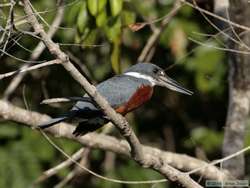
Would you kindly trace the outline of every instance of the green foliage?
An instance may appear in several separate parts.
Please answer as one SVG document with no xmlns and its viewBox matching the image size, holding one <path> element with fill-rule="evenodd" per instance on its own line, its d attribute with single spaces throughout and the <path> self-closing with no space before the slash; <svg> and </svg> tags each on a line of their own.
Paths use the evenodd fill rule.
<svg viewBox="0 0 250 188">
<path fill-rule="evenodd" d="M 123 10 L 121 14 L 122 18 L 122 24 L 126 26 L 131 24 L 135 23 L 136 16 L 135 13 L 129 10 Z"/>
<path fill-rule="evenodd" d="M 118 15 L 118 13 L 119 15 L 122 9 L 123 1 L 124 0 L 109 0 L 112 17 L 113 15 L 114 17 Z"/>
<path fill-rule="evenodd" d="M 95 44 L 97 40 L 101 37 L 99 34 L 100 30 L 105 32 L 105 38 L 111 42 L 113 46 L 113 49 L 110 55 L 111 59 L 111 64 L 114 72 L 119 73 L 120 71 L 120 42 L 122 26 L 131 24 L 135 22 L 135 13 L 127 9 L 123 9 L 123 0 L 108 0 L 110 1 L 104 0 L 87 0 L 87 2 L 83 1 L 73 7 L 72 8 L 72 13 L 70 13 L 70 21 L 75 15 L 77 19 L 78 34 L 75 39 L 75 41 L 84 45 L 91 45 Z M 74 13 L 78 10 L 78 14 Z M 81 8 L 75 8 L 79 6 Z"/>
<path fill-rule="evenodd" d="M 37 140 L 37 135 L 32 133 L 32 136 L 27 137 L 20 140 L 16 140 L 20 135 L 25 136 L 27 131 L 31 134 L 31 131 L 24 128 L 17 129 L 14 125 L 8 124 L 4 124 L 6 125 L 1 125 L 0 130 L 1 134 L 1 139 L 10 139 L 5 145 L 1 144 L 0 153 L 0 167 L 1 165 L 0 174 L 0 187 L 19 188 L 25 188 L 31 185 L 32 180 L 33 180 L 40 175 L 42 171 L 41 162 L 40 160 L 44 159 L 42 155 L 40 155 L 45 148 L 47 143 L 42 143 L 38 138 Z M 42 149 L 38 151 L 37 149 L 38 153 L 34 151 L 37 147 Z M 51 155 L 49 155 L 46 160 L 51 159 Z M 52 151 L 45 151 L 50 153 Z M 34 147 L 29 147 L 32 145 Z"/>
<path fill-rule="evenodd" d="M 223 134 L 220 132 L 214 131 L 214 130 L 203 127 L 200 127 L 196 128 L 191 131 L 191 135 L 190 138 L 189 138 L 184 141 L 184 145 L 187 147 L 195 147 L 199 146 L 200 147 L 207 153 L 211 153 L 219 149 L 221 146 L 223 138 Z"/>
<path fill-rule="evenodd" d="M 140 167 L 135 163 L 131 161 L 129 161 L 129 162 L 123 165 L 108 171 L 105 175 L 105 176 L 128 181 L 134 181 L 153 180 L 162 179 L 165 177 L 163 177 L 155 171 L 147 169 L 144 169 Z M 160 183 L 156 184 L 129 184 L 125 187 L 132 188 L 147 188 L 151 186 L 153 186 L 157 188 L 168 188 L 167 183 Z M 122 188 L 123 186 L 122 184 L 114 183 L 107 181 L 104 182 L 100 180 L 96 180 L 96 186 L 98 187 L 102 186 L 104 188 L 110 188 L 108 187 L 117 188 Z"/>
<path fill-rule="evenodd" d="M 88 8 L 89 11 L 92 16 L 96 16 L 98 12 L 98 6 L 99 0 L 87 0 Z"/>
<path fill-rule="evenodd" d="M 77 19 L 77 25 L 80 32 L 84 32 L 84 31 L 86 28 L 88 21 L 88 17 L 87 6 L 85 1 L 84 1 L 80 4 L 80 8 L 79 13 Z"/>
<path fill-rule="evenodd" d="M 171 22 L 166 30 L 162 34 L 160 39 L 160 43 L 166 47 L 170 48 L 172 54 L 175 58 L 177 60 L 176 63 L 182 62 L 188 71 L 191 71 L 194 76 L 196 86 L 198 90 L 204 93 L 210 92 L 219 95 L 224 91 L 224 83 L 226 67 L 224 63 L 224 53 L 214 48 L 219 47 L 215 40 L 212 39 L 208 40 L 203 36 L 198 33 L 202 33 L 202 29 L 196 22 L 181 18 L 175 17 Z M 188 46 L 192 44 L 190 44 L 189 38 L 201 41 L 202 45 L 195 47 L 192 51 L 187 52 Z M 190 9 L 185 9 L 181 11 L 188 17 L 190 16 Z M 189 54 L 192 53 L 192 55 Z"/>
<path fill-rule="evenodd" d="M 131 180 L 137 181 L 140 180 L 152 180 L 163 179 L 163 176 L 162 176 L 156 172 L 152 170 L 147 170 L 143 169 L 133 162 L 129 162 L 129 163 L 125 165 L 127 166 L 123 166 L 118 169 L 118 173 L 122 174 L 121 175 L 121 177 Z M 136 187 L 140 188 L 144 188 L 149 187 L 149 185 L 145 185 L 141 184 L 142 185 L 138 184 L 140 185 L 131 185 L 127 187 L 134 188 Z M 161 183 L 154 185 L 158 188 L 167 188 L 166 183 Z"/>
<path fill-rule="evenodd" d="M 204 46 L 199 46 L 194 53 L 194 57 L 190 58 L 187 59 L 187 61 L 186 65 L 187 69 L 195 73 L 195 82 L 198 89 L 203 92 L 213 92 L 217 94 L 221 94 L 224 90 L 223 83 L 224 82 L 225 66 L 223 63 L 224 57 L 223 59 L 223 54 L 217 50 L 213 48 Z M 217 46 L 216 43 L 212 42 L 206 42 L 203 44 L 210 46 Z"/>
<path fill-rule="evenodd" d="M 120 41 L 121 40 L 117 39 L 113 46 L 113 48 L 111 56 L 111 62 L 113 69 L 115 72 L 116 73 L 121 73 L 120 62 Z"/>
</svg>

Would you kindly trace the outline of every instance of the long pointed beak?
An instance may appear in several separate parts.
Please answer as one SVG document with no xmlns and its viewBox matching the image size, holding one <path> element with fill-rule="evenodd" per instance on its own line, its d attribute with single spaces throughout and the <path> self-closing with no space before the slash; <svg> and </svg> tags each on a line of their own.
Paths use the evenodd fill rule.
<svg viewBox="0 0 250 188">
<path fill-rule="evenodd" d="M 192 91 L 188 91 L 190 90 L 183 88 L 185 87 L 180 86 L 180 84 L 175 81 L 167 76 L 160 76 L 158 80 L 157 81 L 157 85 L 165 87 L 171 90 L 175 91 L 188 95 L 192 95 L 193 93 Z"/>
</svg>

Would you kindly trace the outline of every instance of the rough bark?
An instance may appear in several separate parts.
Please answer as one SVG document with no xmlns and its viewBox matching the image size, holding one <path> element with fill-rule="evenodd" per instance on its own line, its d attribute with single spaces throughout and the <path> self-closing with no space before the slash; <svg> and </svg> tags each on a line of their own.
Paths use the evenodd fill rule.
<svg viewBox="0 0 250 188">
<path fill-rule="evenodd" d="M 225 134 L 223 146 L 223 155 L 226 156 L 236 152 L 244 147 L 245 129 L 249 113 L 250 95 L 250 55 L 243 54 L 229 53 L 229 102 L 228 111 L 225 130 Z M 250 6 L 248 1 L 244 0 L 230 0 L 229 16 L 232 21 L 246 26 L 250 26 Z M 223 163 L 223 167 L 229 170 L 235 177 L 240 178 L 244 176 L 245 168 L 245 164 L 244 155 L 240 155 L 236 157 Z M 240 50 L 247 50 L 245 45 L 250 46 L 250 32 L 241 33 L 244 31 L 240 29 L 235 29 L 234 30 L 232 26 L 232 32 L 231 36 L 241 41 L 242 45 L 230 42 L 229 47 L 233 49 Z"/>
</svg>

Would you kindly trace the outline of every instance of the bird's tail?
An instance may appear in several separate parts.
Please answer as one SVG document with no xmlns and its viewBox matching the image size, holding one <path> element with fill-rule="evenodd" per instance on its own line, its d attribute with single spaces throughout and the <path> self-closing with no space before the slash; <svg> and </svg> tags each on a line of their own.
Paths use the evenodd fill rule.
<svg viewBox="0 0 250 188">
<path fill-rule="evenodd" d="M 73 118 L 77 115 L 77 111 L 72 110 L 60 116 L 55 118 L 53 118 L 50 120 L 44 123 L 45 124 L 38 125 L 38 128 L 43 129 L 47 128 L 59 123 L 67 120 L 71 120 Z"/>
<path fill-rule="evenodd" d="M 56 124 L 64 121 L 70 118 L 69 116 L 64 116 L 60 117 L 54 118 L 43 124 L 39 125 L 38 124 L 38 128 L 43 129 L 50 127 Z"/>
</svg>

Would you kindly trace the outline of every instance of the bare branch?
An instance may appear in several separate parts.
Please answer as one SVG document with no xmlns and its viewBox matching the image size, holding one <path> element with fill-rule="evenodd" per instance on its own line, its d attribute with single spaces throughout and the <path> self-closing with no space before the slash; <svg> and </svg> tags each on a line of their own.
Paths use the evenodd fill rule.
<svg viewBox="0 0 250 188">
<path fill-rule="evenodd" d="M 68 159 L 66 160 L 54 167 L 45 171 L 41 176 L 36 179 L 38 180 L 35 180 L 34 184 L 37 184 L 41 182 L 58 173 L 59 170 L 60 172 L 60 170 L 69 166 L 74 163 L 71 161 L 73 160 Z M 79 160 L 84 152 L 84 148 L 82 148 L 79 150 L 71 156 L 72 159 L 76 161 Z"/>
<path fill-rule="evenodd" d="M 53 60 L 43 63 L 39 64 L 26 68 L 24 68 L 20 70 L 10 72 L 2 74 L 0 74 L 0 80 L 14 75 L 18 73 L 28 72 L 33 70 L 41 68 L 47 66 L 58 64 L 62 63 L 61 62 L 60 60 Z"/>
<path fill-rule="evenodd" d="M 64 0 L 60 0 L 59 3 L 58 10 L 57 8 L 57 13 L 53 22 L 52 23 L 50 28 L 48 32 L 48 35 L 51 39 L 53 36 L 56 32 L 62 21 L 62 20 L 64 13 Z M 13 93 L 20 83 L 26 74 L 27 73 L 20 73 L 14 77 L 8 86 L 5 90 L 4 95 L 4 99 L 7 100 L 9 96 Z M 45 47 L 45 46 L 41 40 L 36 47 L 31 55 L 30 60 L 34 61 L 38 59 L 42 52 L 44 51 Z M 29 67 L 29 65 L 27 64 L 23 66 L 22 69 L 25 69 Z"/>
<path fill-rule="evenodd" d="M 199 6 L 193 4 L 185 0 L 179 0 L 189 6 L 194 8 L 202 12 L 215 18 L 224 22 L 229 23 L 235 27 L 242 29 L 246 31 L 250 31 L 250 27 L 236 23 L 237 22 L 233 22 L 227 19 L 215 14 L 204 9 L 199 7 Z"/>
<path fill-rule="evenodd" d="M 67 184 L 76 176 L 83 172 L 83 169 L 81 168 L 78 167 L 80 166 L 75 166 L 75 168 L 60 182 L 56 185 L 55 186 L 54 188 L 62 188 Z M 88 162 L 88 158 L 90 151 L 90 149 L 86 148 L 84 154 L 81 159 L 79 163 L 80 165 L 85 166 L 86 166 Z"/>
<path fill-rule="evenodd" d="M 223 180 L 229 179 L 230 177 L 228 174 L 220 170 L 214 166 L 212 166 L 205 162 L 195 158 L 186 155 L 163 151 L 159 149 L 148 146 L 142 145 L 143 150 L 148 159 L 158 157 L 162 159 L 164 163 L 168 164 L 174 167 L 184 171 L 190 171 L 200 168 L 194 172 L 208 179 Z M 57 125 L 59 126 L 52 127 L 46 130 L 49 133 L 56 137 L 61 137 L 76 141 L 87 147 L 101 149 L 107 151 L 111 151 L 117 154 L 124 155 L 128 157 L 130 156 L 130 148 L 128 144 L 123 140 L 119 140 L 114 137 L 101 134 L 90 133 L 82 137 L 73 137 L 72 133 L 74 129 L 74 126 L 65 123 L 61 123 Z M 26 110 L 19 107 L 15 106 L 8 102 L 0 100 L 0 116 L 7 120 L 11 120 L 19 123 L 21 123 L 17 125 L 25 125 L 29 127 L 34 128 L 38 125 L 49 120 L 51 117 L 35 112 Z"/>
<path fill-rule="evenodd" d="M 151 58 L 146 58 L 148 57 L 146 56 L 151 55 L 152 58 L 152 54 L 150 53 L 158 40 L 160 36 L 160 35 L 163 31 L 169 22 L 172 17 L 175 16 L 178 11 L 182 6 L 179 0 L 175 2 L 174 6 L 170 12 L 165 16 L 164 15 L 164 19 L 162 20 L 160 28 L 155 28 L 153 31 L 153 33 L 148 40 L 146 45 L 144 47 L 139 57 L 138 56 L 138 61 L 141 62 L 145 61 L 147 59 L 147 61 L 150 61 Z"/>
</svg>

